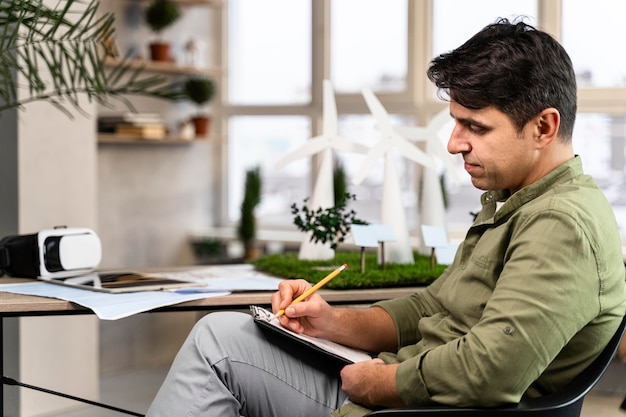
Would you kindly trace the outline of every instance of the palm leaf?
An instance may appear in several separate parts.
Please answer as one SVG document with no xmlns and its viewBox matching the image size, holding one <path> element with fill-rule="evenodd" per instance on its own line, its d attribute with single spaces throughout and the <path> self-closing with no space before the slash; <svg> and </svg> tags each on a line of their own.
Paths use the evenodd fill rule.
<svg viewBox="0 0 626 417">
<path fill-rule="evenodd" d="M 165 76 L 146 75 L 142 68 L 133 68 L 129 59 L 122 59 L 115 67 L 107 68 L 104 64 L 106 58 L 112 55 L 109 46 L 115 35 L 113 13 L 99 13 L 97 0 L 58 0 L 54 6 L 48 7 L 40 0 L 0 0 L 0 111 L 21 106 L 34 101 L 47 100 L 72 118 L 71 108 L 81 111 L 80 98 L 86 96 L 89 101 L 107 105 L 113 98 L 132 108 L 126 95 L 144 95 L 165 99 L 180 98 L 179 84 L 170 83 Z M 17 80 L 26 80 L 26 85 L 20 85 Z"/>
</svg>

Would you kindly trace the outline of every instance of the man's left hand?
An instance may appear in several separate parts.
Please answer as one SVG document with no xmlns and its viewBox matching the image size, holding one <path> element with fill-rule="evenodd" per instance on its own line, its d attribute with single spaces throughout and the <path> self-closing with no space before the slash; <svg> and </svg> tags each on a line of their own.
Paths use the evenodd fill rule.
<svg viewBox="0 0 626 417">
<path fill-rule="evenodd" d="M 380 359 L 372 359 L 374 360 L 349 365 L 343 368 L 341 372 L 342 384 L 342 389 L 349 397 L 352 401 L 371 408 L 382 407 L 404 407 L 406 406 L 397 393 L 395 379 L 397 364 L 386 364 Z"/>
</svg>

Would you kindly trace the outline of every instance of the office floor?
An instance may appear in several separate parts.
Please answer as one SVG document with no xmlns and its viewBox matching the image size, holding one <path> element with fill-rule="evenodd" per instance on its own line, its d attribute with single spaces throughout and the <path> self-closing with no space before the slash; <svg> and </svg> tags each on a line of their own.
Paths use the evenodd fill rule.
<svg viewBox="0 0 626 417">
<path fill-rule="evenodd" d="M 126 374 L 103 378 L 101 382 L 102 397 L 101 402 L 138 413 L 145 413 L 153 397 L 165 376 L 167 369 L 161 368 L 145 369 Z M 594 390 L 586 398 L 583 407 L 582 417 L 626 417 L 626 411 L 621 411 L 619 407 L 624 397 L 623 393 L 612 394 L 605 391 Z M 124 414 L 91 406 L 79 406 L 75 409 L 58 414 L 44 416 L 47 417 L 118 417 Z"/>
</svg>

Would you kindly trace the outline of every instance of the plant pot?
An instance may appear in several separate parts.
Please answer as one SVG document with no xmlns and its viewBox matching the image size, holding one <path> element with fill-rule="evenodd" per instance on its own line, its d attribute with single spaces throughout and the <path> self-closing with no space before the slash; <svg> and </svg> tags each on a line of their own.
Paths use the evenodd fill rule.
<svg viewBox="0 0 626 417">
<path fill-rule="evenodd" d="M 256 246 L 245 246 L 244 249 L 244 259 L 247 260 L 253 260 L 259 258 L 262 254 L 262 250 L 260 247 Z"/>
<path fill-rule="evenodd" d="M 206 137 L 208 134 L 210 126 L 210 118 L 206 116 L 196 116 L 191 119 L 195 129 L 195 133 L 196 137 Z"/>
<path fill-rule="evenodd" d="M 150 55 L 152 61 L 162 61 L 167 62 L 171 61 L 170 56 L 170 44 L 161 42 L 154 42 L 149 45 L 150 49 Z"/>
</svg>

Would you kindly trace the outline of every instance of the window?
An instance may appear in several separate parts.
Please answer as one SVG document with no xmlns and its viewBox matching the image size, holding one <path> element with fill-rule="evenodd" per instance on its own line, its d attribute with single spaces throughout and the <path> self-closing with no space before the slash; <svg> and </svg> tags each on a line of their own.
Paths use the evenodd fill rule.
<svg viewBox="0 0 626 417">
<path fill-rule="evenodd" d="M 474 0 L 470 1 L 460 0 L 434 0 L 433 27 L 433 57 L 444 52 L 455 49 L 484 27 L 500 18 L 514 19 L 524 17 L 524 22 L 536 26 L 537 8 L 536 0 L 517 0 L 513 2 L 504 2 L 500 0 Z M 454 13 L 449 12 L 454 9 Z"/>
<path fill-rule="evenodd" d="M 580 2 L 569 0 L 563 0 L 563 44 L 570 55 L 581 87 L 626 87 L 626 56 L 615 45 L 621 43 L 617 40 L 626 39 L 626 26 L 623 21 L 623 17 L 626 13 L 626 3 L 609 0 L 599 0 L 594 2 L 593 7 L 589 7 Z"/>
<path fill-rule="evenodd" d="M 376 125 L 361 96 L 361 88 L 368 87 L 381 99 L 395 126 L 422 125 L 446 105 L 438 100 L 425 76 L 426 67 L 433 56 L 457 47 L 483 27 L 501 17 L 514 19 L 522 16 L 527 23 L 549 29 L 562 28 L 562 33 L 553 33 L 570 52 L 579 80 L 579 114 L 574 136 L 575 151 L 582 156 L 587 172 L 594 176 L 615 208 L 622 231 L 626 236 L 626 199 L 618 191 L 623 188 L 626 139 L 626 59 L 614 51 L 614 40 L 626 38 L 626 27 L 617 19 L 626 12 L 626 5 L 610 0 L 598 0 L 592 8 L 573 0 L 503 2 L 498 0 L 333 0 L 326 2 L 306 0 L 230 0 L 228 7 L 228 86 L 222 111 L 226 122 L 228 177 L 224 179 L 228 205 L 222 220 L 229 225 L 237 222 L 245 168 L 258 164 L 263 168 L 264 198 L 258 214 L 262 227 L 291 228 L 290 205 L 310 196 L 316 163 L 315 158 L 305 158 L 276 171 L 273 165 L 279 158 L 320 133 L 322 122 L 322 80 L 327 77 L 333 82 L 337 101 L 339 134 L 369 147 L 379 139 Z M 447 217 L 449 226 L 463 232 L 471 222 L 470 212 L 478 209 L 480 190 L 475 189 L 465 174 L 461 183 L 445 180 L 449 203 Z M 374 222 L 379 215 L 383 163 L 381 159 L 361 184 L 350 188 L 357 196 L 355 207 L 359 216 Z M 419 222 L 419 167 L 396 154 L 396 164 L 410 228 Z M 357 154 L 341 154 L 336 157 L 351 178 L 365 157 Z M 432 34 L 421 31 L 425 27 L 432 27 Z"/>
<path fill-rule="evenodd" d="M 562 43 L 570 55 L 576 72 L 579 89 L 579 111 L 574 131 L 574 151 L 581 155 L 586 172 L 593 176 L 609 200 L 614 210 L 623 239 L 626 241 L 626 200 L 623 191 L 626 180 L 625 162 L 626 156 L 626 115 L 623 110 L 624 97 L 626 97 L 626 58 L 615 47 L 615 40 L 626 38 L 626 29 L 621 18 L 626 11 L 626 3 L 604 0 L 594 3 L 594 8 L 586 8 L 578 2 L 570 0 L 563 0 L 562 9 Z M 581 34 L 584 26 L 585 37 Z"/>
<path fill-rule="evenodd" d="M 359 93 L 364 86 L 375 92 L 400 92 L 406 90 L 408 34 L 408 13 L 407 0 L 336 0 L 331 3 L 330 53 L 331 79 L 338 93 Z"/>
<path fill-rule="evenodd" d="M 574 151 L 581 156 L 585 172 L 593 177 L 605 194 L 612 206 L 616 215 L 621 234 L 626 236 L 626 197 L 623 192 L 626 181 L 624 168 L 626 156 L 626 115 L 618 115 L 614 116 L 602 113 L 580 113 L 577 117 L 573 138 Z"/>
<path fill-rule="evenodd" d="M 307 104 L 311 101 L 311 7 L 310 0 L 230 0 L 229 5 L 229 79 L 229 104 L 250 105 Z"/>
<path fill-rule="evenodd" d="M 277 160 L 277 156 L 282 156 L 288 150 L 303 144 L 309 138 L 311 129 L 309 118 L 301 116 L 239 116 L 231 118 L 229 125 L 229 158 L 228 171 L 229 191 L 228 217 L 233 222 L 239 220 L 239 209 L 243 196 L 243 189 L 246 170 L 255 166 L 260 166 L 263 180 L 263 197 L 257 213 L 268 224 L 281 224 L 292 203 L 302 201 L 307 195 L 310 171 L 310 158 L 302 159 L 289 164 L 280 170 L 275 169 L 274 164 Z"/>
</svg>

